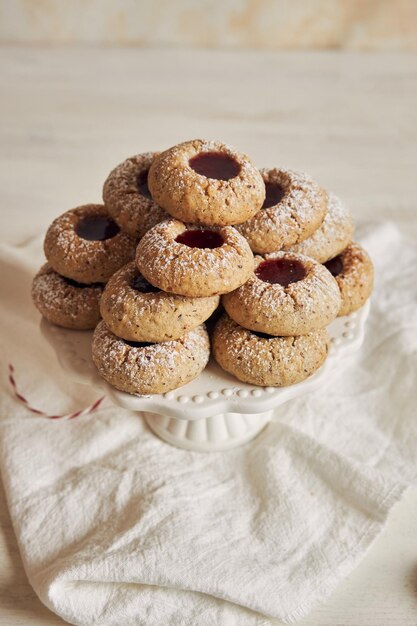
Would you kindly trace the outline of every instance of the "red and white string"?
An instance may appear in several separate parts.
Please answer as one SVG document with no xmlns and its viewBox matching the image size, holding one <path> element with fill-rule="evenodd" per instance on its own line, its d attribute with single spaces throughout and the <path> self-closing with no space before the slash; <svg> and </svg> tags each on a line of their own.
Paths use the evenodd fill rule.
<svg viewBox="0 0 417 626">
<path fill-rule="evenodd" d="M 15 369 L 12 363 L 8 364 L 9 376 L 9 381 L 16 399 L 21 403 L 31 412 L 37 415 L 50 419 L 68 420 L 93 413 L 101 404 L 106 396 L 102 396 L 89 406 L 81 410 L 72 413 L 61 415 L 50 415 L 43 411 L 31 405 L 27 398 L 19 391 L 16 381 L 15 374 Z"/>
</svg>

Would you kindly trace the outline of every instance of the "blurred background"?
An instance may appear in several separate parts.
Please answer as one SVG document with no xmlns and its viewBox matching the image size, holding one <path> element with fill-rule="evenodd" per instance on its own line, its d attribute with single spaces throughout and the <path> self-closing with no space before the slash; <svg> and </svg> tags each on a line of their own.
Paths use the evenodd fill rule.
<svg viewBox="0 0 417 626">
<path fill-rule="evenodd" d="M 415 215 L 415 165 L 417 158 L 417 0 L 0 0 L 0 236 L 15 243 L 45 230 L 52 219 L 69 208 L 90 202 L 100 202 L 103 182 L 112 168 L 132 154 L 162 149 L 195 137 L 221 140 L 248 154 L 259 167 L 283 166 L 306 171 L 345 200 L 358 220 Z"/>
<path fill-rule="evenodd" d="M 136 46 L 191 46 L 264 49 L 340 49 L 363 50 L 417 50 L 417 0 L 111 0 L 0 0 L 0 41 L 4 43 L 47 44 L 110 44 Z"/>
</svg>

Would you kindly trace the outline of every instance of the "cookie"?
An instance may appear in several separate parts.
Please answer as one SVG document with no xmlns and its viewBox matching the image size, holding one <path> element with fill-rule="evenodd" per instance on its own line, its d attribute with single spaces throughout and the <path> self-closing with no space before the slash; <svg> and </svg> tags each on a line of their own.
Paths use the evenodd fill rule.
<svg viewBox="0 0 417 626">
<path fill-rule="evenodd" d="M 319 262 L 323 263 L 336 256 L 344 250 L 352 240 L 354 229 L 354 224 L 352 216 L 349 210 L 334 193 L 327 192 L 327 204 L 328 208 L 327 213 L 321 226 L 309 237 L 303 241 L 290 247 L 289 251 L 305 255 L 315 259 Z"/>
<path fill-rule="evenodd" d="M 148 183 L 153 199 L 175 218 L 187 223 L 196 223 L 204 225 L 231 225 L 243 222 L 253 216 L 261 207 L 265 197 L 265 187 L 261 175 L 247 156 L 220 142 L 193 140 L 175 146 L 156 156 L 149 170 Z"/>
<path fill-rule="evenodd" d="M 153 201 L 147 184 L 148 172 L 156 153 L 149 152 L 131 157 L 120 164 L 110 173 L 103 186 L 103 200 L 111 216 L 122 229 L 138 240 L 151 228 L 162 220 L 167 219 L 168 215 Z"/>
<path fill-rule="evenodd" d="M 248 241 L 252 251 L 263 254 L 280 250 L 307 239 L 322 223 L 325 217 L 327 209 L 327 201 L 325 192 L 310 177 L 303 173 L 279 168 L 261 170 L 266 189 L 266 196 L 260 211 L 253 217 L 244 223 L 237 226 L 238 230 Z"/>
<path fill-rule="evenodd" d="M 46 262 L 36 275 L 32 283 L 32 298 L 35 305 L 43 317 L 52 323 L 65 328 L 82 330 L 95 328 L 100 319 L 99 303 L 105 284 L 97 283 L 88 285 L 79 283 L 59 275 Z"/>
<path fill-rule="evenodd" d="M 340 316 L 347 315 L 359 309 L 366 301 L 372 292 L 374 280 L 374 271 L 372 262 L 366 251 L 358 243 L 351 243 L 343 252 L 326 263 L 325 266 L 336 279 L 341 295 L 341 307 L 339 311 Z"/>
<path fill-rule="evenodd" d="M 180 339 L 158 343 L 146 343 L 125 341 L 113 334 L 102 320 L 94 331 L 92 350 L 93 360 L 100 374 L 106 381 L 119 390 L 138 395 L 163 393 L 181 386 L 196 378 L 202 371 L 208 362 L 210 351 L 208 334 L 204 326 L 200 326 Z"/>
<path fill-rule="evenodd" d="M 240 326 L 225 313 L 215 326 L 212 339 L 213 353 L 216 360 L 222 368 L 243 382 L 262 386 L 281 387 L 298 383 L 310 376 L 324 363 L 328 353 L 328 345 L 327 332 L 325 328 L 314 330 L 304 335 L 298 336 L 274 337 L 251 331 Z"/>
<path fill-rule="evenodd" d="M 166 293 L 151 285 L 137 270 L 135 262 L 131 262 L 114 274 L 107 284 L 101 300 L 101 315 L 112 332 L 125 339 L 140 342 L 159 342 L 178 339 L 197 327 L 207 320 L 219 304 L 219 296 L 213 296 L 204 298 L 188 298 L 183 296 Z"/>
<path fill-rule="evenodd" d="M 222 298 L 223 306 L 231 318 L 240 325 L 251 330 L 278 336 L 298 336 L 328 325 L 338 314 L 341 303 L 339 288 L 335 280 L 326 268 L 311 258 L 291 253 L 277 252 L 266 256 L 265 260 L 260 257 L 255 257 L 256 269 L 252 276 L 243 286 Z"/>
<path fill-rule="evenodd" d="M 142 275 L 153 285 L 164 291 L 194 298 L 210 296 L 226 293 L 243 284 L 252 274 L 254 265 L 253 256 L 246 240 L 231 226 L 207 229 L 186 225 L 176 219 L 170 219 L 159 224 L 145 234 L 137 247 L 136 264 Z"/>
<path fill-rule="evenodd" d="M 106 282 L 114 272 L 134 258 L 137 240 L 121 230 L 109 215 L 103 205 L 89 204 L 68 211 L 53 221 L 47 232 L 44 243 L 44 250 L 46 258 L 51 266 L 57 273 L 81 283 Z"/>
</svg>

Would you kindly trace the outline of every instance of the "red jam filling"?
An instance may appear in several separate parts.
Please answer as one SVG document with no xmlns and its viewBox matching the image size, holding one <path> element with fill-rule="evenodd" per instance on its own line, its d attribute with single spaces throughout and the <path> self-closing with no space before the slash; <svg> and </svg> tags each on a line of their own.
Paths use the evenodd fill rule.
<svg viewBox="0 0 417 626">
<path fill-rule="evenodd" d="M 274 336 L 268 335 L 268 334 L 256 331 L 251 331 L 253 335 L 254 335 L 260 338 L 270 340 L 275 338 Z"/>
<path fill-rule="evenodd" d="M 324 264 L 325 266 L 335 278 L 336 277 L 343 271 L 343 263 L 341 258 L 340 255 L 339 255 Z"/>
<path fill-rule="evenodd" d="M 256 276 L 263 281 L 272 284 L 280 284 L 285 287 L 292 283 L 299 281 L 305 278 L 306 274 L 306 270 L 303 264 L 299 261 L 294 259 L 279 258 L 262 261 L 255 271 Z"/>
<path fill-rule="evenodd" d="M 189 160 L 189 165 L 195 172 L 208 178 L 220 180 L 229 180 L 235 177 L 240 173 L 241 167 L 239 163 L 232 157 L 226 154 L 219 152 L 201 152 Z"/>
<path fill-rule="evenodd" d="M 78 236 L 83 239 L 93 241 L 102 241 L 115 237 L 120 231 L 118 225 L 109 217 L 102 215 L 91 215 L 93 216 L 88 216 L 80 220 L 75 227 L 75 231 Z"/>
<path fill-rule="evenodd" d="M 175 238 L 176 242 L 180 243 L 192 248 L 211 249 L 220 247 L 225 241 L 219 232 L 211 230 L 197 230 L 186 230 Z"/>
<path fill-rule="evenodd" d="M 154 286 L 147 281 L 142 275 L 138 274 L 134 279 L 131 284 L 132 288 L 142 293 L 151 293 L 158 292 L 161 290 Z"/>
<path fill-rule="evenodd" d="M 81 289 L 86 288 L 92 288 L 103 287 L 103 283 L 94 283 L 88 284 L 84 283 L 80 283 L 71 279 L 64 277 L 62 277 L 67 284 L 73 287 Z"/>
<path fill-rule="evenodd" d="M 269 183 L 265 183 L 266 194 L 264 202 L 261 209 L 265 209 L 274 206 L 280 202 L 284 196 L 285 192 L 283 188 L 277 183 Z"/>
<path fill-rule="evenodd" d="M 128 345 L 133 348 L 142 348 L 153 345 L 155 344 L 151 342 L 139 342 L 124 340 L 124 342 Z"/>
<path fill-rule="evenodd" d="M 148 173 L 149 169 L 139 173 L 137 177 L 137 188 L 139 193 L 143 196 L 148 199 L 151 199 L 151 195 L 148 186 Z"/>
</svg>

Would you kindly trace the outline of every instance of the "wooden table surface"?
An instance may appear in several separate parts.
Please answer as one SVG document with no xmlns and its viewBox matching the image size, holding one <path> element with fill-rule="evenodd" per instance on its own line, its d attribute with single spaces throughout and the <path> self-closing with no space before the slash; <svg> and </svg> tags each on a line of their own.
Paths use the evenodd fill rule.
<svg viewBox="0 0 417 626">
<path fill-rule="evenodd" d="M 52 219 L 65 210 L 87 202 L 100 201 L 101 184 L 111 168 L 126 157 L 138 152 L 164 148 L 183 140 L 198 137 L 221 139 L 250 154 L 261 167 L 276 164 L 307 170 L 320 182 L 342 196 L 350 205 L 357 219 L 417 220 L 416 166 L 417 162 L 417 56 L 409 54 L 307 53 L 279 53 L 91 48 L 30 48 L 0 47 L 0 223 L 2 240 L 18 243 L 46 229 Z M 301 622 L 303 626 L 412 626 L 417 623 L 417 493 L 411 490 L 391 514 L 387 526 L 356 570 L 341 584 L 331 598 Z M 61 624 L 65 623 L 42 606 L 26 580 L 4 495 L 0 490 L 0 626 Z"/>
</svg>

